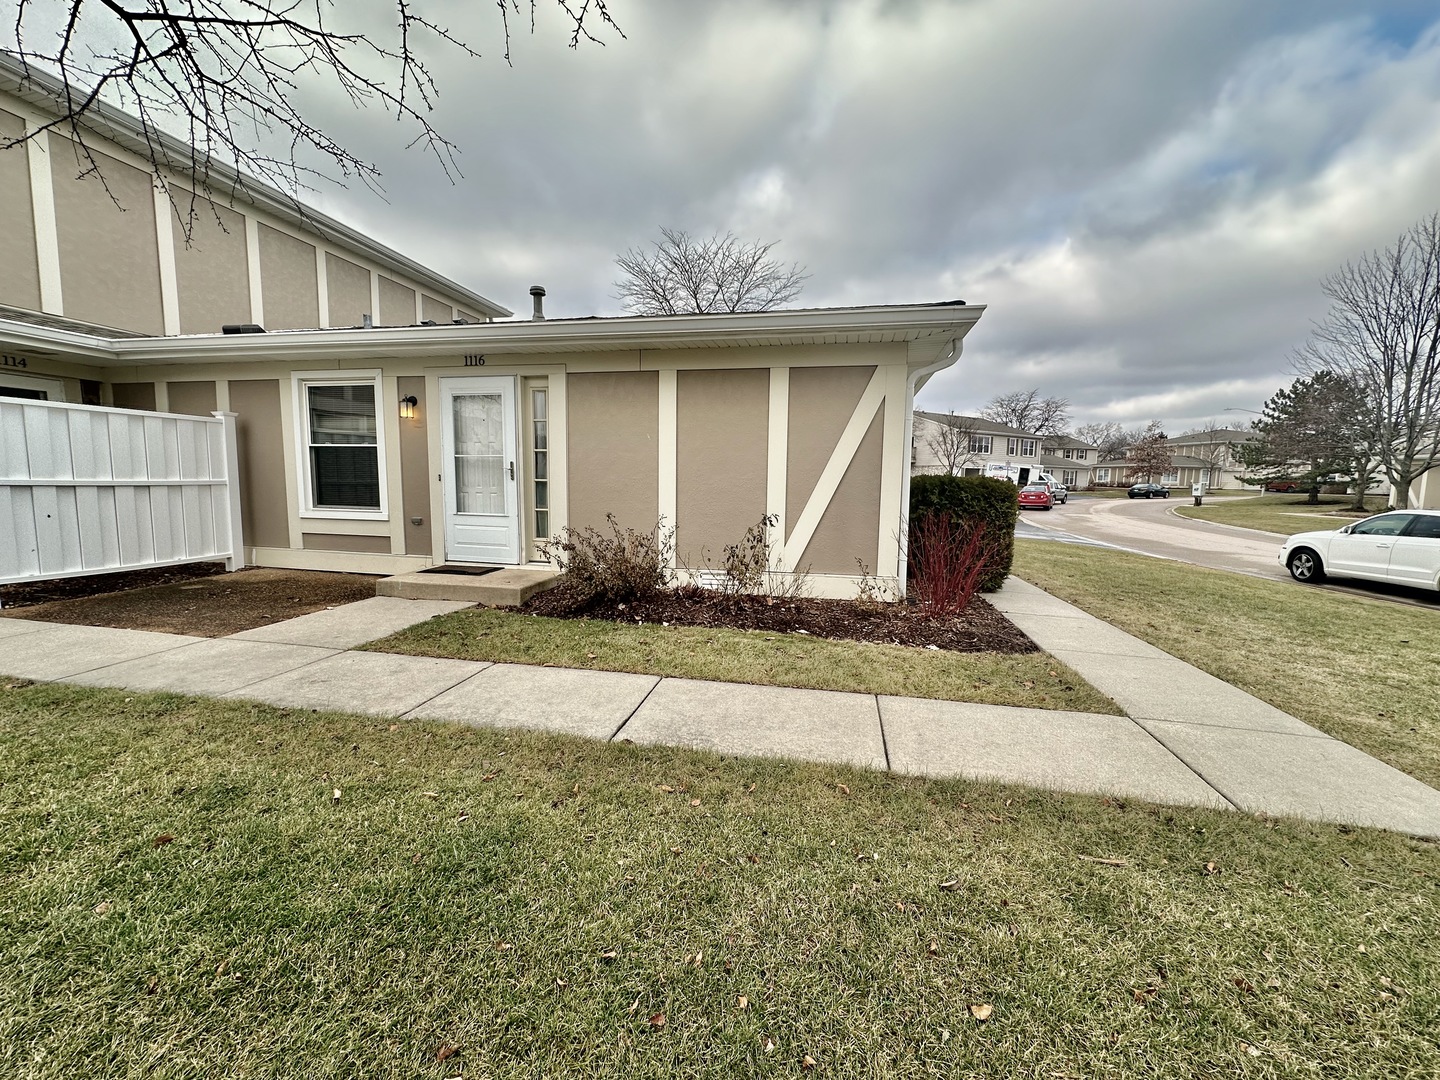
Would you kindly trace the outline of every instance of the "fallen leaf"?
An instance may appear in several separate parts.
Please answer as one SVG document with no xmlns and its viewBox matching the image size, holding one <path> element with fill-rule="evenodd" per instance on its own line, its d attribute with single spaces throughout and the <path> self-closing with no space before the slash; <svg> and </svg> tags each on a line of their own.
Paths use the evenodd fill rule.
<svg viewBox="0 0 1440 1080">
<path fill-rule="evenodd" d="M 1212 861 L 1204 863 L 1204 873 L 1207 875 L 1215 875 L 1220 872 L 1217 864 Z"/>
<path fill-rule="evenodd" d="M 1253 993 L 1255 989 L 1254 985 L 1244 978 L 1237 976 L 1232 979 L 1232 983 L 1238 988 L 1244 992 L 1249 993 Z"/>
<path fill-rule="evenodd" d="M 851 794 L 851 790 L 848 785 L 839 782 L 836 786 L 838 794 L 848 796 Z"/>
<path fill-rule="evenodd" d="M 683 849 L 679 847 L 671 847 L 669 850 L 672 855 L 678 855 L 682 853 Z"/>
<path fill-rule="evenodd" d="M 606 950 L 600 954 L 602 960 L 607 961 L 613 961 L 618 958 L 618 952 L 615 950 Z"/>
<path fill-rule="evenodd" d="M 696 952 L 693 961 L 694 966 L 698 968 L 701 966 L 703 958 L 703 950 L 701 950 Z"/>
<path fill-rule="evenodd" d="M 557 978 L 555 981 L 557 989 L 563 989 L 567 988 L 569 984 L 568 981 L 562 980 Z"/>
<path fill-rule="evenodd" d="M 932 941 L 927 947 L 927 953 L 931 955 L 938 955 L 939 949 L 938 942 Z"/>
<path fill-rule="evenodd" d="M 666 1025 L 666 1016 L 662 1013 L 654 1013 L 648 1019 L 648 1024 L 653 1029 L 659 1029 Z"/>
<path fill-rule="evenodd" d="M 158 848 L 168 844 L 177 839 L 173 834 L 163 833 L 156 836 L 153 841 L 153 847 Z"/>
<path fill-rule="evenodd" d="M 689 800 L 689 805 L 692 807 L 699 807 L 701 804 L 701 800 L 697 798 Z"/>
<path fill-rule="evenodd" d="M 664 793 L 674 793 L 675 789 L 672 785 L 660 785 L 658 790 Z"/>
<path fill-rule="evenodd" d="M 514 946 L 504 941 L 500 941 L 495 944 L 496 951 L 510 951 Z"/>
<path fill-rule="evenodd" d="M 763 1046 L 763 1052 L 770 1053 L 775 1050 L 775 1045 L 772 1040 L 772 1039 L 767 1036 L 764 1041 Z"/>
<path fill-rule="evenodd" d="M 388 728 L 388 732 L 395 732 L 399 730 L 399 724 L 391 724 Z"/>
<path fill-rule="evenodd" d="M 587 651 L 586 655 L 586 659 L 593 660 L 597 658 L 597 653 Z"/>
<path fill-rule="evenodd" d="M 1362 943 L 1357 946 L 1357 951 L 1361 953 L 1366 953 L 1368 952 L 1367 948 L 1365 944 Z"/>
<path fill-rule="evenodd" d="M 1279 988 L 1282 984 L 1280 979 L 1276 976 L 1272 976 L 1265 984 L 1267 988 Z"/>
<path fill-rule="evenodd" d="M 959 879 L 952 879 L 938 883 L 938 888 L 944 891 L 960 891 L 961 887 L 961 883 Z"/>
<path fill-rule="evenodd" d="M 218 977 L 222 976 L 229 970 L 230 964 L 228 959 L 222 961 L 217 967 L 215 974 Z"/>
<path fill-rule="evenodd" d="M 431 791 L 421 791 L 421 796 L 428 799 L 439 799 L 439 793 Z"/>
<path fill-rule="evenodd" d="M 989 1020 L 993 1013 L 993 1005 L 986 1003 L 970 1004 L 969 1009 L 970 1013 L 977 1021 L 984 1022 Z"/>
<path fill-rule="evenodd" d="M 749 1005 L 748 997 L 742 995 L 738 997 L 737 1004 L 737 1009 L 742 1010 L 748 1009 Z"/>
<path fill-rule="evenodd" d="M 755 792 L 757 784 L 751 783 L 745 790 L 747 794 L 752 794 Z"/>
<path fill-rule="evenodd" d="M 112 906 L 111 902 L 107 901 L 103 901 L 99 903 L 92 909 L 95 914 L 101 915 L 105 915 L 111 910 Z"/>
<path fill-rule="evenodd" d="M 443 1044 L 437 1049 L 435 1057 L 437 1062 L 443 1062 L 454 1056 L 458 1053 L 458 1048 L 448 1044 Z"/>
<path fill-rule="evenodd" d="M 807 1070 L 815 1069 L 817 1063 L 814 1058 L 807 1054 L 803 1056 L 801 1064 L 802 1069 Z"/>
<path fill-rule="evenodd" d="M 638 1009 L 641 1000 L 637 997 L 632 1003 L 627 1011 L 629 1015 L 633 1015 Z"/>
<path fill-rule="evenodd" d="M 341 788 L 334 788 L 332 794 L 332 803 L 338 804 L 341 800 L 342 796 Z"/>
</svg>

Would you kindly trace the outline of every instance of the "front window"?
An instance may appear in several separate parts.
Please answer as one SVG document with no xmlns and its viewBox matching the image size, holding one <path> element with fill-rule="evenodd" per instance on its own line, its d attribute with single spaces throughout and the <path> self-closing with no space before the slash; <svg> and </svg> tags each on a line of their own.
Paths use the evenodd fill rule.
<svg viewBox="0 0 1440 1080">
<path fill-rule="evenodd" d="M 1161 478 L 1163 483 L 1178 483 L 1179 478 L 1179 474 L 1178 470 L 1172 470 L 1164 473 Z"/>
<path fill-rule="evenodd" d="M 1063 458 L 1073 460 L 1075 452 L 1073 449 L 1063 449 Z"/>
<path fill-rule="evenodd" d="M 1108 483 L 1110 479 L 1110 470 L 1107 468 L 1096 469 L 1095 478 L 1098 483 Z"/>
<path fill-rule="evenodd" d="M 1019 455 L 1019 440 L 1014 438 L 1007 439 L 1007 456 L 1013 457 Z"/>
<path fill-rule="evenodd" d="M 1037 445 L 1035 440 L 1023 439 L 1020 442 L 1020 456 L 1027 457 L 1036 457 Z"/>
<path fill-rule="evenodd" d="M 970 435 L 969 444 L 970 453 L 975 454 L 989 455 L 992 451 L 992 438 L 988 435 Z"/>
<path fill-rule="evenodd" d="M 1089 451 L 1082 449 L 1076 451 L 1076 459 L 1082 461 L 1088 460 L 1087 456 Z"/>
<path fill-rule="evenodd" d="M 302 382 L 303 441 L 306 448 L 307 510 L 345 514 L 384 513 L 380 475 L 380 437 L 377 419 L 377 379 L 352 382 Z"/>
<path fill-rule="evenodd" d="M 1076 487 L 1078 482 L 1078 473 L 1074 470 L 1062 471 L 1062 483 L 1068 488 Z"/>
</svg>

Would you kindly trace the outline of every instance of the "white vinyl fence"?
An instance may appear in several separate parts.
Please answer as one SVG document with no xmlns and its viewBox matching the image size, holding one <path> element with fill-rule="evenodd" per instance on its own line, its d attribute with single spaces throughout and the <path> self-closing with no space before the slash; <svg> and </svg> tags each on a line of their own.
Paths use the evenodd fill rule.
<svg viewBox="0 0 1440 1080">
<path fill-rule="evenodd" d="M 0 398 L 0 584 L 224 559 L 229 570 L 243 565 L 234 413 L 216 413 L 211 418 L 49 402 Z"/>
</svg>

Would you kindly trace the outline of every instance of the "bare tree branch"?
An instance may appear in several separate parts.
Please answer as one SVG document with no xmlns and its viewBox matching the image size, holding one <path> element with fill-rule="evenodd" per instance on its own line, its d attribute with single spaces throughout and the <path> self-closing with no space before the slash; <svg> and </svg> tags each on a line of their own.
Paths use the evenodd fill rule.
<svg viewBox="0 0 1440 1080">
<path fill-rule="evenodd" d="M 477 60 L 481 53 L 421 10 L 424 0 L 394 0 L 394 36 L 376 35 L 359 6 L 314 0 L 72 0 L 51 42 L 33 44 L 55 13 L 29 0 L 19 0 L 14 21 L 14 52 L 32 80 L 38 72 L 58 79 L 58 116 L 13 140 L 0 140 L 3 150 L 50 131 L 62 132 L 74 146 L 82 175 L 103 175 L 91 133 L 106 131 L 101 103 L 116 104 L 136 115 L 152 166 L 173 201 L 188 241 L 195 218 L 195 195 L 208 200 L 233 196 L 248 174 L 282 190 L 294 200 L 320 177 L 343 182 L 353 177 L 379 191 L 381 170 L 301 112 L 302 89 L 318 78 L 357 107 L 378 105 L 413 131 L 408 147 L 420 146 L 433 155 L 448 179 L 459 177 L 455 145 L 429 121 L 440 91 L 425 56 L 427 49 L 448 48 Z M 569 23 L 569 44 L 596 43 L 595 23 L 623 36 L 605 0 L 553 0 Z M 521 13 L 520 0 L 497 0 L 506 63 L 510 63 L 510 17 Z M 183 207 L 166 176 L 177 175 L 190 192 L 190 206 Z M 259 150 L 267 135 L 278 136 L 285 152 Z M 532 33 L 537 0 L 529 0 Z M 340 13 L 338 27 L 328 17 Z"/>
<path fill-rule="evenodd" d="M 943 420 L 933 420 L 934 427 L 926 440 L 926 444 L 948 475 L 961 475 L 965 466 L 979 458 L 973 439 L 978 430 L 970 418 L 949 412 Z"/>
<path fill-rule="evenodd" d="M 1056 436 L 1065 434 L 1069 421 L 1070 402 L 1066 399 L 1057 397 L 1041 398 L 1039 388 L 999 395 L 991 400 L 981 411 L 981 415 L 987 419 L 1042 436 Z"/>
<path fill-rule="evenodd" d="M 616 295 L 627 312 L 640 315 L 666 315 L 723 312 L 747 312 L 772 310 L 797 298 L 808 276 L 799 264 L 785 265 L 768 254 L 778 243 L 742 242 L 730 232 L 697 239 L 684 230 L 661 228 L 662 238 L 649 248 L 630 249 L 615 258 L 623 277 L 615 283 Z"/>
<path fill-rule="evenodd" d="M 1329 370 L 1355 384 L 1372 456 L 1394 489 L 1397 506 L 1407 507 L 1412 483 L 1431 468 L 1440 467 L 1440 214 L 1433 214 L 1412 227 L 1389 248 L 1367 254 L 1324 280 L 1323 289 L 1332 302 L 1328 313 L 1296 356 L 1296 367 L 1306 376 Z"/>
<path fill-rule="evenodd" d="M 1151 482 L 1156 474 L 1162 475 L 1173 467 L 1173 460 L 1167 437 L 1158 421 L 1152 421 L 1145 429 L 1143 435 L 1130 447 L 1127 460 L 1126 479 L 1133 483 L 1143 478 L 1145 482 Z"/>
</svg>

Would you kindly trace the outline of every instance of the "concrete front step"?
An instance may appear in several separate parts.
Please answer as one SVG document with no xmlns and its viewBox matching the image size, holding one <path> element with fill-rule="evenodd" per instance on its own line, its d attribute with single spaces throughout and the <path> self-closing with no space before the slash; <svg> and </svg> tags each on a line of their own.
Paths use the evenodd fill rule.
<svg viewBox="0 0 1440 1080">
<path fill-rule="evenodd" d="M 376 587 L 377 595 L 410 599 L 459 601 L 484 606 L 518 606 L 534 595 L 558 585 L 559 571 L 550 568 L 508 567 L 482 575 L 462 573 L 415 572 L 379 579 Z"/>
</svg>

